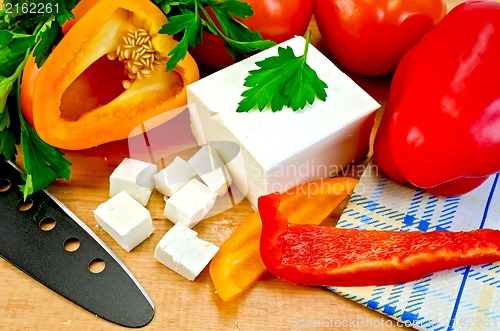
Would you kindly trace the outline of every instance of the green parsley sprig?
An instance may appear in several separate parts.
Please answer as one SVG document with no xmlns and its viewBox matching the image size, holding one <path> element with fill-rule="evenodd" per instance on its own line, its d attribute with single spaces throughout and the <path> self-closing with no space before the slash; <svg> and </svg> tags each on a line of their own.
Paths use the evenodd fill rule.
<svg viewBox="0 0 500 331">
<path fill-rule="evenodd" d="M 201 42 L 204 31 L 221 37 L 227 50 L 235 61 L 243 59 L 245 54 L 251 54 L 271 47 L 276 44 L 269 40 L 262 40 L 261 33 L 251 30 L 237 19 L 245 19 L 254 13 L 251 6 L 247 2 L 236 0 L 186 0 L 182 1 L 164 0 L 153 0 L 159 5 L 168 17 L 168 23 L 163 26 L 160 32 L 180 38 L 178 45 L 171 50 L 168 54 L 170 58 L 167 63 L 167 70 L 172 70 L 186 55 L 190 47 L 194 48 Z M 214 13 L 215 21 L 209 14 L 207 7 Z"/>
<path fill-rule="evenodd" d="M 14 160 L 17 154 L 17 147 L 20 143 L 23 152 L 24 160 L 24 174 L 25 184 L 20 187 L 25 197 L 45 187 L 58 178 L 70 179 L 70 164 L 62 152 L 42 141 L 26 121 L 22 113 L 19 100 L 20 90 L 20 82 L 24 66 L 29 56 L 33 51 L 37 65 L 41 67 L 49 55 L 53 46 L 57 44 L 61 37 L 61 25 L 67 20 L 74 17 L 71 11 L 79 0 L 60 1 L 52 0 L 35 0 L 28 3 L 22 0 L 15 1 L 5 1 L 3 7 L 0 11 L 0 154 L 7 159 Z M 34 4 L 35 11 L 30 10 L 30 3 Z"/>
<path fill-rule="evenodd" d="M 325 101 L 327 97 L 326 88 L 328 87 L 326 83 L 320 79 L 315 71 L 306 63 L 308 51 L 310 34 L 309 30 L 306 39 L 304 54 L 296 57 L 291 47 L 284 48 L 279 46 L 278 51 L 278 56 L 269 57 L 255 64 L 260 68 L 249 72 L 249 76 L 245 80 L 244 86 L 250 88 L 242 93 L 243 100 L 239 104 L 236 112 L 248 112 L 256 107 L 261 111 L 270 106 L 273 112 L 281 111 L 285 106 L 291 108 L 295 111 L 302 109 L 308 104 L 312 104 L 317 99 Z"/>
</svg>

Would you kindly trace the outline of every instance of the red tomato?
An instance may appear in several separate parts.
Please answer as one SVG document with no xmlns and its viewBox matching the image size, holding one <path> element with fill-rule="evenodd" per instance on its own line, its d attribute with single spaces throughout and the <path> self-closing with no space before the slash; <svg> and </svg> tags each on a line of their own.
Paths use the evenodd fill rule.
<svg viewBox="0 0 500 331">
<path fill-rule="evenodd" d="M 289 39 L 296 35 L 304 35 L 311 21 L 313 10 L 313 0 L 244 0 L 251 5 L 254 12 L 252 16 L 243 21 L 252 31 L 259 31 L 264 39 L 269 39 L 277 43 L 280 43 Z"/>
<path fill-rule="evenodd" d="M 304 35 L 309 25 L 313 11 L 313 0 L 243 0 L 252 6 L 254 13 L 255 14 L 245 20 L 241 20 L 247 27 L 254 31 L 259 31 L 264 39 L 268 39 L 278 43 L 285 41 L 296 35 Z M 195 48 L 190 50 L 190 53 L 198 63 L 203 64 L 219 69 L 234 63 L 233 59 L 227 52 L 224 47 L 222 39 L 218 36 L 205 33 L 203 37 L 202 43 Z"/>
<path fill-rule="evenodd" d="M 319 30 L 326 45 L 332 54 L 344 67 L 355 73 L 368 76 L 379 76 L 393 73 L 397 65 L 405 53 L 446 14 L 446 0 L 421 0 L 417 1 L 399 0 L 315 0 L 314 14 Z"/>
</svg>

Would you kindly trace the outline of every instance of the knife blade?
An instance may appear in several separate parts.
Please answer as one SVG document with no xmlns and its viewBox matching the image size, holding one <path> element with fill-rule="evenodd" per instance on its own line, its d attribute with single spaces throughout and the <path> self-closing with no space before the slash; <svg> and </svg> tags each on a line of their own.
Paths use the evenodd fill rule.
<svg viewBox="0 0 500 331">
<path fill-rule="evenodd" d="M 109 247 L 82 221 L 57 199 L 45 190 L 34 193 L 25 201 L 18 185 L 23 184 L 20 170 L 12 163 L 0 158 L 0 209 L 2 213 L 0 220 L 0 256 L 36 280 L 64 297 L 103 319 L 127 327 L 141 327 L 147 325 L 154 317 L 154 304 L 144 289 L 130 271 Z"/>
</svg>

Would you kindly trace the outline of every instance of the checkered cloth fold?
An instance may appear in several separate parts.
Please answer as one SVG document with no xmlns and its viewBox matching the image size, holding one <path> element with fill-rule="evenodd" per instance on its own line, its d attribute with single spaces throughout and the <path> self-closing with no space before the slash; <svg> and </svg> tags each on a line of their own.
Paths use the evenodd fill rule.
<svg viewBox="0 0 500 331">
<path fill-rule="evenodd" d="M 330 290 L 349 299 L 393 318 L 401 325 L 409 326 L 419 330 L 447 331 L 470 330 L 500 330 L 500 263 L 469 266 L 435 273 L 412 282 L 389 286 L 357 287 L 329 287 Z M 409 186 L 396 183 L 376 172 L 377 168 L 370 164 L 361 179 L 338 223 L 337 227 L 350 228 L 407 231 L 413 230 L 428 231 L 442 230 L 457 231 L 485 228 L 500 229 L 500 191 L 499 174 L 492 176 L 481 186 L 468 194 L 457 197 L 437 197 Z"/>
</svg>

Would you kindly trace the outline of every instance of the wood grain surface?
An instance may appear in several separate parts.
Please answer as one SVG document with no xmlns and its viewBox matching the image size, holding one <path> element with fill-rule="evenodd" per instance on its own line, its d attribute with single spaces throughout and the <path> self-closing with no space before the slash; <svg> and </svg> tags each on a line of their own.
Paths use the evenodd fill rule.
<svg viewBox="0 0 500 331">
<path fill-rule="evenodd" d="M 130 253 L 125 251 L 105 232 L 97 226 L 92 211 L 109 197 L 109 176 L 122 159 L 128 156 L 127 141 L 120 141 L 84 151 L 68 152 L 67 156 L 73 164 L 71 181 L 56 181 L 48 189 L 91 228 L 125 263 L 152 298 L 156 309 L 155 317 L 145 330 L 270 330 L 309 329 L 373 330 L 410 329 L 398 326 L 396 322 L 376 312 L 370 310 L 319 287 L 296 286 L 267 275 L 235 302 L 225 303 L 216 294 L 206 268 L 194 282 L 185 279 L 156 261 L 153 256 L 155 246 L 172 225 L 163 215 L 164 201 L 158 192 L 154 193 L 148 206 L 153 218 L 155 230 L 153 235 Z M 4 260 L 0 258 L 0 321 L 2 330 L 117 330 L 126 329 L 95 316 L 43 286 Z M 201 238 L 220 246 L 230 233 L 253 211 L 248 201 L 244 200 L 232 209 L 203 221 L 194 228 Z M 383 105 L 387 97 L 391 77 L 367 78 L 351 75 L 355 81 Z M 331 58 L 323 43 L 313 19 L 311 23 L 313 44 Z M 331 217 L 331 223 L 335 222 L 342 210 L 338 209 Z M 450 8 L 461 1 L 448 1 Z"/>
</svg>

